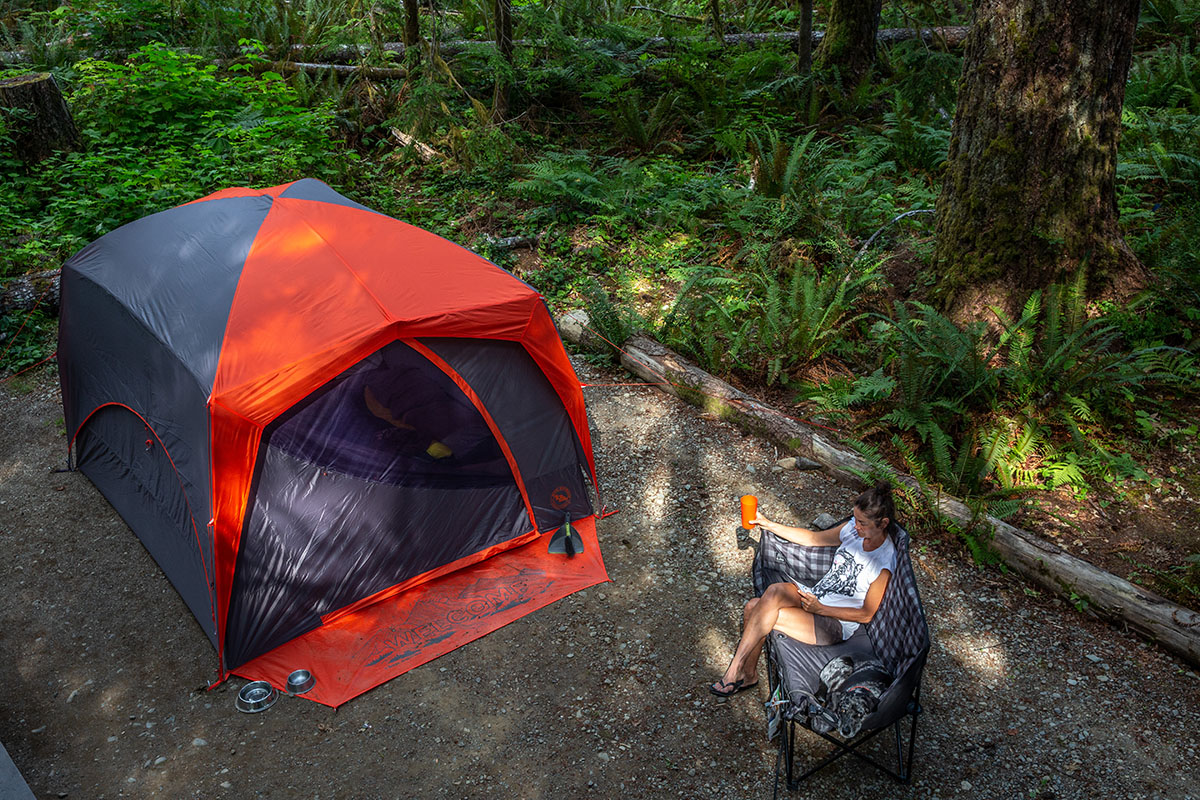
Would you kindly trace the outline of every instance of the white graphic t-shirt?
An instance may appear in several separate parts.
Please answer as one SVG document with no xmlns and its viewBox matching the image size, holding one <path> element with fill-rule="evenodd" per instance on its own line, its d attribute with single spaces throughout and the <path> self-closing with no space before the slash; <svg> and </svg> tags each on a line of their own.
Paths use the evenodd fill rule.
<svg viewBox="0 0 1200 800">
<path fill-rule="evenodd" d="M 837 607 L 862 608 L 870 586 L 883 570 L 895 571 L 896 555 L 895 547 L 890 537 L 886 538 L 881 546 L 869 552 L 863 549 L 863 539 L 856 533 L 856 524 L 853 518 L 839 532 L 841 543 L 835 554 L 831 569 L 811 588 L 799 582 L 795 583 L 801 590 L 813 593 L 824 605 Z M 851 636 L 858 627 L 858 623 L 840 620 L 843 630 L 843 640 Z"/>
</svg>

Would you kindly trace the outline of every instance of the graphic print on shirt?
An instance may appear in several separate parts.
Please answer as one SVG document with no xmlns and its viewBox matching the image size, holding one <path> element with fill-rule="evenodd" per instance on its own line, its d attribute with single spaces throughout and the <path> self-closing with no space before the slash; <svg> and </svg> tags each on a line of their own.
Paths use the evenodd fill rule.
<svg viewBox="0 0 1200 800">
<path fill-rule="evenodd" d="M 828 594 L 838 594 L 850 597 L 855 596 L 858 578 L 865 566 L 844 551 L 838 551 L 835 556 L 832 567 L 821 579 L 813 589 L 813 594 L 820 598 Z"/>
</svg>

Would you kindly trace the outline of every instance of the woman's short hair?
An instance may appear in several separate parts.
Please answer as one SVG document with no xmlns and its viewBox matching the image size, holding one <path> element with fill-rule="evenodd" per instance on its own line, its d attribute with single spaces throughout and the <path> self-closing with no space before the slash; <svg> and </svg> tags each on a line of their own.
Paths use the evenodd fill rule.
<svg viewBox="0 0 1200 800">
<path fill-rule="evenodd" d="M 861 494 L 854 500 L 854 507 L 858 509 L 869 519 L 877 524 L 886 518 L 890 524 L 895 522 L 895 507 L 891 484 L 886 481 L 881 481 Z"/>
</svg>

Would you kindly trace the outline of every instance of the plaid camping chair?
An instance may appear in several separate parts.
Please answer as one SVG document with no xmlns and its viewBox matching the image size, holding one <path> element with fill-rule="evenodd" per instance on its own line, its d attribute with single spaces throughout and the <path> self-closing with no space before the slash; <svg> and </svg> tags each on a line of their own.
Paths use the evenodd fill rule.
<svg viewBox="0 0 1200 800">
<path fill-rule="evenodd" d="M 873 620 L 843 642 L 827 646 L 807 645 L 772 630 L 765 645 L 771 694 L 767 704 L 768 736 L 779 736 L 780 759 L 784 762 L 788 788 L 793 790 L 803 780 L 848 753 L 906 783 L 910 779 L 918 716 L 922 711 L 919 701 L 921 678 L 930 647 L 930 638 L 910 559 L 908 533 L 896 524 L 892 529 L 898 564 Z M 824 696 L 819 677 L 827 664 L 841 655 L 860 660 L 873 656 L 883 663 L 893 679 L 862 723 L 861 731 L 847 740 L 829 732 L 829 708 L 836 708 L 837 698 Z M 757 595 L 761 595 L 771 583 L 797 580 L 812 585 L 830 569 L 837 547 L 809 547 L 795 544 L 763 530 L 752 571 Z M 797 777 L 794 751 L 796 726 L 803 726 L 835 745 L 834 751 Z M 890 727 L 895 731 L 895 770 L 860 751 L 859 747 Z M 902 738 L 902 726 L 909 717 L 911 721 L 906 751 Z M 814 528 L 824 529 L 845 523 L 829 520 L 830 525 L 814 523 Z M 776 783 L 779 777 L 779 763 L 777 759 Z"/>
</svg>

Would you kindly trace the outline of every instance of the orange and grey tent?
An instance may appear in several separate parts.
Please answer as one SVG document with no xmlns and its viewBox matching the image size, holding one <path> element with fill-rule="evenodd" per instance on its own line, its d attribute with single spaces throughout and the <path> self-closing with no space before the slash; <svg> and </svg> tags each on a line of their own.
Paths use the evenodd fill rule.
<svg viewBox="0 0 1200 800">
<path fill-rule="evenodd" d="M 264 190 L 229 189 L 125 225 L 82 249 L 63 268 L 59 352 L 65 420 L 75 462 L 120 513 L 172 582 L 217 650 L 220 678 L 235 674 L 285 687 L 290 671 L 307 668 L 317 680 L 308 697 L 333 706 L 584 587 L 607 580 L 594 531 L 595 469 L 582 391 L 541 296 L 521 280 L 460 246 L 348 200 L 317 180 L 305 180 Z M 551 537 L 569 515 L 583 551 L 573 557 L 548 552 Z"/>
</svg>

